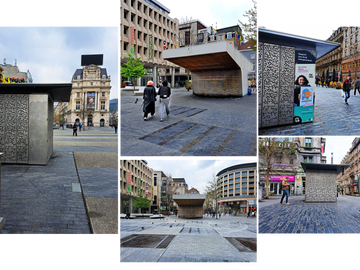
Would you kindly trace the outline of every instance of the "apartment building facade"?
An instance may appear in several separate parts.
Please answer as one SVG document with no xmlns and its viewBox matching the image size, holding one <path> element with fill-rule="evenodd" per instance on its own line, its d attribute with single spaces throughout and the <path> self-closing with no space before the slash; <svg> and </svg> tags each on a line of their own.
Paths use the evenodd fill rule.
<svg viewBox="0 0 360 270">
<path fill-rule="evenodd" d="M 153 184 L 154 174 L 154 170 L 148 166 L 146 160 L 120 160 L 120 213 L 135 213 L 136 210 L 132 203 L 132 199 L 139 197 L 140 194 L 152 201 L 154 200 L 154 193 Z M 150 206 L 147 212 L 151 211 Z"/>
<path fill-rule="evenodd" d="M 159 77 L 159 69 L 165 69 L 171 70 L 172 86 L 174 88 L 175 65 L 167 61 L 163 60 L 162 54 L 165 49 L 173 49 L 177 47 L 178 33 L 179 23 L 178 19 L 173 19 L 169 16 L 170 10 L 158 1 L 154 0 L 122 0 L 120 7 L 121 20 L 120 21 L 120 39 L 121 63 L 126 62 L 128 54 L 132 55 L 136 58 L 140 58 L 147 71 L 144 77 L 138 79 L 135 85 L 146 85 L 149 80 L 153 80 L 156 86 Z M 163 70 L 160 73 L 164 75 L 166 72 Z"/>
</svg>

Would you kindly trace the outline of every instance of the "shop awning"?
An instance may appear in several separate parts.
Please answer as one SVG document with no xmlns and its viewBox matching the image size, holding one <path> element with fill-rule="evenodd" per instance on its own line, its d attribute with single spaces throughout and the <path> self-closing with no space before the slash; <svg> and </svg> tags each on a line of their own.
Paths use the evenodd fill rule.
<svg viewBox="0 0 360 270">
<path fill-rule="evenodd" d="M 303 49 L 316 50 L 317 54 L 316 59 L 318 59 L 335 49 L 342 45 L 339 43 L 333 42 L 320 40 L 296 35 L 292 34 L 284 33 L 272 30 L 261 28 L 258 29 L 259 37 L 259 42 L 275 44 L 283 46 L 287 46 L 299 48 Z"/>
</svg>

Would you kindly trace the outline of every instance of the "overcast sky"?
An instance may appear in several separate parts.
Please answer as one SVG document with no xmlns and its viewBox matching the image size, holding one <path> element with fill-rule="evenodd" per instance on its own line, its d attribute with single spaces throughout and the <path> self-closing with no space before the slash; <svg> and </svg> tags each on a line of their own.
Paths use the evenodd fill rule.
<svg viewBox="0 0 360 270">
<path fill-rule="evenodd" d="M 223 169 L 234 165 L 246 163 L 257 162 L 257 159 L 253 157 L 239 157 L 241 158 L 231 160 L 227 159 L 223 160 L 208 160 L 193 158 L 189 160 L 178 159 L 156 160 L 147 159 L 148 166 L 156 171 L 162 171 L 166 174 L 171 174 L 173 178 L 185 178 L 187 184 L 189 188 L 193 187 L 199 190 L 200 193 L 204 193 L 204 189 L 209 181 L 211 181 L 213 173 L 217 174 Z"/>
<path fill-rule="evenodd" d="M 343 159 L 351 147 L 353 141 L 355 137 L 351 136 L 327 136 L 326 139 L 325 151 L 325 155 L 327 158 L 327 164 L 331 164 L 331 154 L 333 151 L 334 155 L 334 159 L 333 163 L 336 164 L 340 164 L 342 159 Z"/>
<path fill-rule="evenodd" d="M 337 30 L 340 26 L 340 24 L 265 24 L 265 28 L 290 34 L 311 38 L 323 40 L 326 40 L 332 35 L 333 31 Z"/>
<path fill-rule="evenodd" d="M 233 26 L 238 24 L 238 20 L 245 22 L 248 20 L 242 15 L 247 11 L 253 7 L 253 2 L 250 0 L 221 0 L 223 1 L 215 0 L 183 0 L 179 1 L 169 0 L 157 0 L 170 10 L 170 17 L 179 19 L 180 23 L 182 18 L 195 19 L 199 20 L 208 27 L 212 26 L 217 29 Z"/>
<path fill-rule="evenodd" d="M 111 77 L 111 98 L 117 98 L 118 80 L 118 54 L 117 43 L 118 29 L 114 27 L 45 27 L 0 27 L 0 60 L 3 65 L 5 57 L 6 63 L 14 65 L 16 60 L 20 71 L 25 72 L 29 70 L 32 76 L 34 83 L 66 83 L 71 82 L 72 76 L 76 69 L 81 68 L 81 55 L 88 54 L 103 54 L 103 68 L 107 68 L 107 72 Z"/>
</svg>

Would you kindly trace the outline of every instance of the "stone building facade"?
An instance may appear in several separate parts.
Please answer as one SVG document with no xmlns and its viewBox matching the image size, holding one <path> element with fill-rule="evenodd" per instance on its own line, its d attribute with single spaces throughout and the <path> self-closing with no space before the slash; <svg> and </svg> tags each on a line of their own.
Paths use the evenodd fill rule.
<svg viewBox="0 0 360 270">
<path fill-rule="evenodd" d="M 169 15 L 171 11 L 159 2 L 154 0 L 121 0 L 120 11 L 120 41 L 121 63 L 127 62 L 128 53 L 132 54 L 136 58 L 140 58 L 147 71 L 144 77 L 138 79 L 136 85 L 146 85 L 148 80 L 153 80 L 157 84 L 160 72 L 165 77 L 165 71 L 159 72 L 159 68 L 171 70 L 171 76 L 174 77 L 176 65 L 163 60 L 162 54 L 165 48 L 168 49 L 176 48 L 179 23 L 178 19 L 172 19 Z"/>
<path fill-rule="evenodd" d="M 62 104 L 61 109 L 67 124 L 80 123 L 85 126 L 105 127 L 109 126 L 110 113 L 109 109 L 111 82 L 110 75 L 107 74 L 106 68 L 102 68 L 99 66 L 92 64 L 76 70 L 72 78 L 72 91 L 71 93 L 70 102 Z"/>
<path fill-rule="evenodd" d="M 4 59 L 4 64 L 0 64 L 0 66 L 3 70 L 3 74 L 5 78 L 15 78 L 24 79 L 24 83 L 33 83 L 33 80 L 30 71 L 28 70 L 25 72 L 20 71 L 18 66 L 17 65 L 17 60 L 15 60 L 15 64 L 14 65 L 6 63 L 6 59 Z"/>
<path fill-rule="evenodd" d="M 228 212 L 233 215 L 245 214 L 252 208 L 256 207 L 257 189 L 257 163 L 247 163 L 245 164 L 240 164 L 229 167 L 222 170 L 216 175 L 219 189 L 218 191 L 219 195 L 218 203 L 220 204 L 220 209 L 224 212 Z"/>
<path fill-rule="evenodd" d="M 337 179 L 337 183 L 340 190 L 344 190 L 344 194 L 350 194 L 352 195 L 360 193 L 359 187 L 360 167 L 360 137 L 356 137 L 353 141 L 351 146 L 349 150 L 343 159 L 342 158 L 341 164 L 351 165 L 350 167 L 344 170 L 344 173 L 338 174 Z"/>
<path fill-rule="evenodd" d="M 120 160 L 120 213 L 135 213 L 135 208 L 132 204 L 132 200 L 137 197 L 141 194 L 146 197 L 150 200 L 153 200 L 153 194 L 152 192 L 153 188 L 154 170 L 148 166 L 146 160 Z M 150 207 L 148 211 L 150 211 Z"/>
</svg>

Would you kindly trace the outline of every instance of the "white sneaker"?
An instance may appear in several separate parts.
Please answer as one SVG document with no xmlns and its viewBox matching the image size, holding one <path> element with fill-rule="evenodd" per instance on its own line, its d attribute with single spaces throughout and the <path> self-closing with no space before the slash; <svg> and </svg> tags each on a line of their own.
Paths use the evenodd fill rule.
<svg viewBox="0 0 360 270">
<path fill-rule="evenodd" d="M 148 120 L 146 119 L 148 118 L 144 117 L 144 121 Z"/>
<path fill-rule="evenodd" d="M 164 119 L 160 119 L 160 122 L 164 121 L 162 120 Z"/>
</svg>

